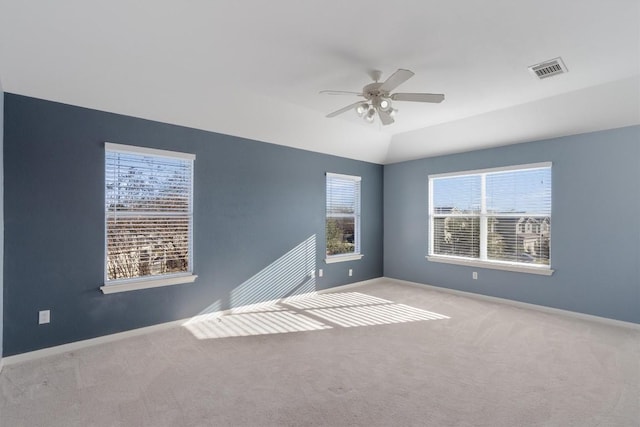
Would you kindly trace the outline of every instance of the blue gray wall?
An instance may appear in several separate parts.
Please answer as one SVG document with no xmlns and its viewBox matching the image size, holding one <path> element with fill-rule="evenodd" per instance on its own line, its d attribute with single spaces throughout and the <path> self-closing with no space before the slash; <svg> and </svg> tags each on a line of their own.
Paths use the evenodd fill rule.
<svg viewBox="0 0 640 427">
<path fill-rule="evenodd" d="M 184 318 L 206 311 L 281 297 L 305 290 L 320 289 L 382 276 L 382 166 L 244 139 L 24 97 L 7 93 L 5 97 L 5 245 L 5 301 L 4 356 Z M 104 141 L 196 153 L 194 201 L 194 266 L 198 279 L 192 284 L 105 295 L 98 290 L 103 282 L 104 242 Z M 362 176 L 362 260 L 324 265 L 325 175 L 326 171 Z M 51 309 L 51 324 L 38 326 L 37 311 Z M 322 279 L 307 273 L 315 268 L 324 268 Z M 348 277 L 348 268 L 353 268 L 353 277 Z"/>
<path fill-rule="evenodd" d="M 384 166 L 384 276 L 600 316 L 631 322 L 640 323 L 640 126 L 613 130 L 406 162 Z M 553 197 L 551 254 L 554 273 L 551 277 L 427 262 L 427 175 L 432 174 L 539 162 L 552 161 Z M 472 280 L 472 271 L 478 271 L 478 280 Z"/>
<path fill-rule="evenodd" d="M 0 80 L 0 362 L 3 354 L 3 323 L 4 312 L 3 308 L 4 294 L 4 222 L 4 163 L 3 158 L 4 124 L 4 94 L 1 82 Z"/>
</svg>

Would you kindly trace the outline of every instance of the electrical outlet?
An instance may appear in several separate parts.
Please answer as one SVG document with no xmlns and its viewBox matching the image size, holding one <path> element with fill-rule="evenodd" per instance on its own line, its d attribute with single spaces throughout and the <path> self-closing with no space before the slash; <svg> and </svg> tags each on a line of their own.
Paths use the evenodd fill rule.
<svg viewBox="0 0 640 427">
<path fill-rule="evenodd" d="M 349 277 L 351 277 L 353 274 L 353 270 L 351 269 L 349 269 L 348 272 Z"/>
<path fill-rule="evenodd" d="M 323 277 L 323 269 L 319 269 L 318 272 L 318 277 Z"/>
<path fill-rule="evenodd" d="M 41 310 L 43 311 L 39 311 L 38 322 L 40 324 L 46 324 L 50 323 L 50 310 Z"/>
<path fill-rule="evenodd" d="M 479 279 L 478 278 L 478 274 L 477 272 L 473 272 L 472 274 L 472 278 L 475 280 Z"/>
</svg>

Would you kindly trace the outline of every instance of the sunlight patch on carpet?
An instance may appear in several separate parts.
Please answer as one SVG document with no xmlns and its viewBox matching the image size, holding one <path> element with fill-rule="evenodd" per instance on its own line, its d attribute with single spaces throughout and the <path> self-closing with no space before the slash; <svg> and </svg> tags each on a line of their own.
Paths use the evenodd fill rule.
<svg viewBox="0 0 640 427">
<path fill-rule="evenodd" d="M 450 319 L 447 316 L 357 292 L 340 293 L 299 295 L 274 302 L 269 302 L 263 305 L 258 304 L 243 308 L 235 308 L 231 311 L 212 313 L 197 316 L 183 324 L 197 339 L 209 339 L 312 331 L 344 327 L 343 328 Z"/>
</svg>

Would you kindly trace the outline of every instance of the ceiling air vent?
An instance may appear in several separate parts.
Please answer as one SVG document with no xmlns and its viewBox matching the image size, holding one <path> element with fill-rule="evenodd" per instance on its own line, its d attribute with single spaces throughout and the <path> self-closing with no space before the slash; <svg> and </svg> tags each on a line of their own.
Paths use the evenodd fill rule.
<svg viewBox="0 0 640 427">
<path fill-rule="evenodd" d="M 546 61 L 542 63 L 534 65 L 529 67 L 529 70 L 540 79 L 544 79 L 550 77 L 560 74 L 568 72 L 567 68 L 560 57 L 554 59 Z"/>
</svg>

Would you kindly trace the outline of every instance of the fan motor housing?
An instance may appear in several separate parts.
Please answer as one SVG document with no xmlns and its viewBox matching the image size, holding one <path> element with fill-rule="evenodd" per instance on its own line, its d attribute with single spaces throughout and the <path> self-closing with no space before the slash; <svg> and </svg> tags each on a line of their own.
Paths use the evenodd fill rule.
<svg viewBox="0 0 640 427">
<path fill-rule="evenodd" d="M 367 85 L 363 88 L 363 95 L 364 95 L 366 99 L 371 99 L 377 97 L 388 97 L 389 94 L 387 92 L 383 92 L 379 90 L 380 86 L 382 86 L 382 83 L 375 82 Z"/>
</svg>

